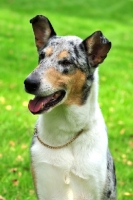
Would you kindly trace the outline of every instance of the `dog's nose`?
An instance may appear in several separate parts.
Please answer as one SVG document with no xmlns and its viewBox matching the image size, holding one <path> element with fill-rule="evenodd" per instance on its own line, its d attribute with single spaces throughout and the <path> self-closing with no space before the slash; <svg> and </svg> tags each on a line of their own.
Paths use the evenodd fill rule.
<svg viewBox="0 0 133 200">
<path fill-rule="evenodd" d="M 36 92 L 40 85 L 40 81 L 38 79 L 34 78 L 34 79 L 29 77 L 27 78 L 26 78 L 24 82 L 25 88 L 27 92 L 32 93 Z"/>
</svg>

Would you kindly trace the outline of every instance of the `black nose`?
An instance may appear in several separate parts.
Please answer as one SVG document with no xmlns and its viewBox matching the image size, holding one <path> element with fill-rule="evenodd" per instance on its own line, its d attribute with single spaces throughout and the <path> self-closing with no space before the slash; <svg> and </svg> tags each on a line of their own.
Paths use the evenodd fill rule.
<svg viewBox="0 0 133 200">
<path fill-rule="evenodd" d="M 27 78 L 26 78 L 24 82 L 25 86 L 25 90 L 30 93 L 33 93 L 37 91 L 40 85 L 40 81 L 38 79 L 34 78 L 34 79 L 29 77 Z"/>
</svg>

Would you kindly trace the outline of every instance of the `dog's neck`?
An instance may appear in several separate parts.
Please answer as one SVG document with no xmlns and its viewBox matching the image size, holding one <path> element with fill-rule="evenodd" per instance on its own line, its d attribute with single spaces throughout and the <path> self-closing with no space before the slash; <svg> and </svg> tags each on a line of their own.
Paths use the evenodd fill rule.
<svg viewBox="0 0 133 200">
<path fill-rule="evenodd" d="M 97 101 L 97 73 L 96 73 L 94 82 L 93 83 L 91 87 L 91 92 L 90 90 L 89 96 L 85 104 L 81 106 L 75 105 L 68 106 L 62 104 L 55 108 L 51 111 L 47 113 L 45 113 L 39 116 L 39 121 L 38 119 L 39 125 L 39 131 L 38 129 L 39 134 L 42 139 L 43 140 L 51 144 L 51 143 L 55 145 L 59 144 L 70 139 L 76 134 L 83 129 L 87 130 L 96 119 L 98 114 L 99 114 L 99 107 Z"/>
</svg>

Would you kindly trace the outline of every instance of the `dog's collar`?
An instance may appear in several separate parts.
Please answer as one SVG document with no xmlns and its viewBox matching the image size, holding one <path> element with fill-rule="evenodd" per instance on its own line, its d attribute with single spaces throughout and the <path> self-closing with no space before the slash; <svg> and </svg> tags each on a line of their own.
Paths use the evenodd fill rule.
<svg viewBox="0 0 133 200">
<path fill-rule="evenodd" d="M 83 131 L 83 129 L 76 134 L 70 141 L 65 144 L 58 146 L 52 146 L 47 144 L 42 141 L 38 135 L 37 127 L 35 127 L 34 132 L 34 137 L 37 137 L 38 141 L 44 146 L 51 149 L 60 149 L 65 147 L 72 143 L 75 139 L 76 140 L 77 137 L 80 136 Z"/>
</svg>

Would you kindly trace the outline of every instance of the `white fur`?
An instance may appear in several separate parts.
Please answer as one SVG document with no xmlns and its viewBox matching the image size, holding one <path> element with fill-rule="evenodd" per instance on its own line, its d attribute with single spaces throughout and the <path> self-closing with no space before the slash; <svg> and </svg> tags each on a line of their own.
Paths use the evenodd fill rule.
<svg viewBox="0 0 133 200">
<path fill-rule="evenodd" d="M 105 185 L 106 176 L 107 160 L 107 136 L 105 124 L 100 110 L 97 101 L 97 71 L 95 71 L 95 79 L 93 83 L 89 97 L 85 105 L 81 106 L 74 105 L 68 106 L 62 104 L 58 106 L 49 112 L 41 115 L 39 117 L 37 124 L 38 133 L 41 140 L 50 145 L 53 146 L 63 145 L 69 141 L 82 129 L 84 129 L 83 133 L 72 143 L 66 147 L 61 149 L 49 149 L 44 146 L 35 137 L 33 144 L 31 148 L 32 162 L 32 166 L 35 172 L 35 176 L 37 191 L 38 196 L 39 200 L 100 200 L 102 195 L 103 189 Z"/>
</svg>

